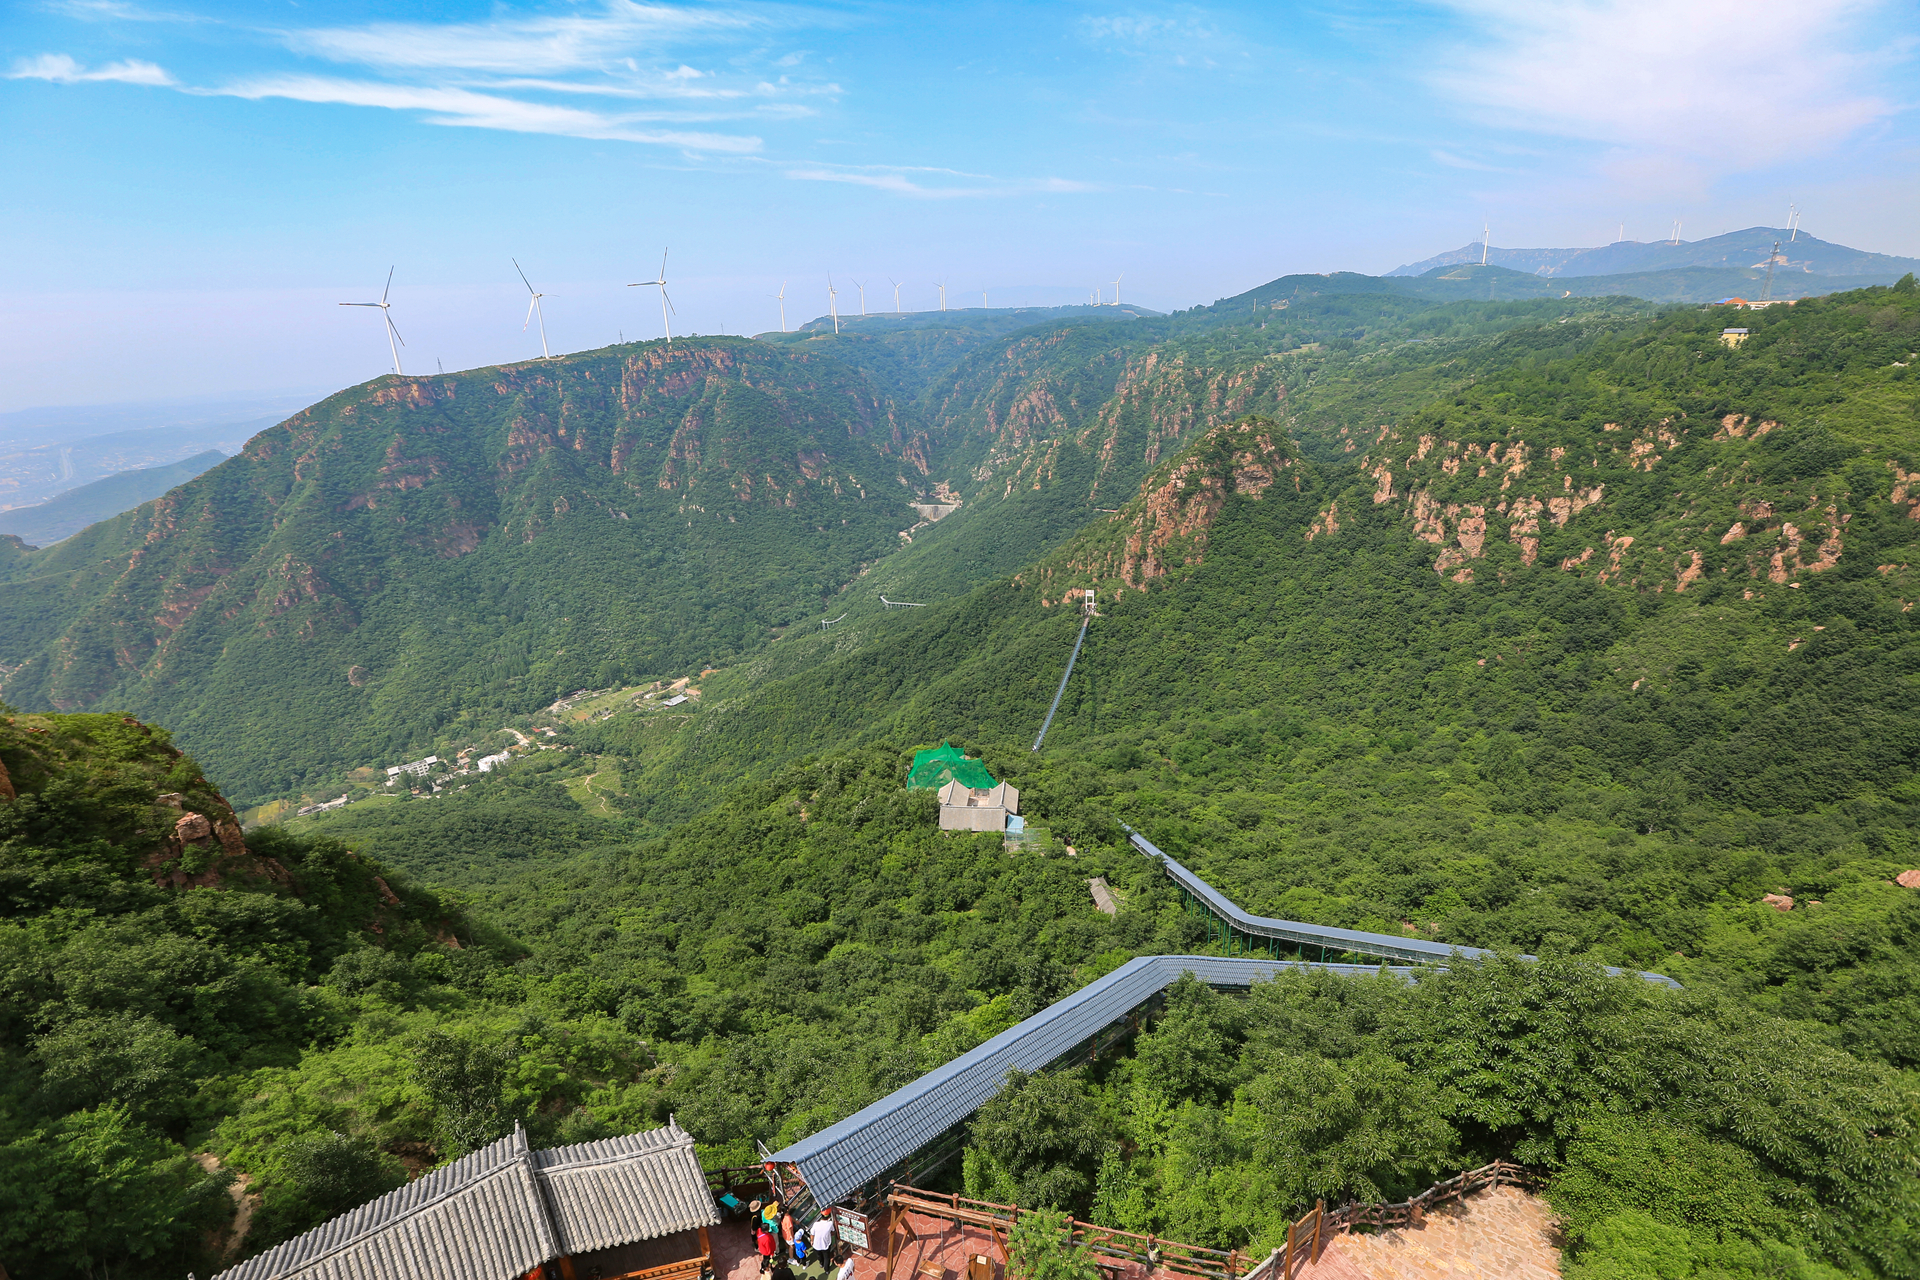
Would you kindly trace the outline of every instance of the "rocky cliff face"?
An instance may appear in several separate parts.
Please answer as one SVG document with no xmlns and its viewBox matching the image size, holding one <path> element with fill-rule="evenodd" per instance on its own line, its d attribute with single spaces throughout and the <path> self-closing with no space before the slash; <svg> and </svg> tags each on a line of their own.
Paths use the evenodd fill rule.
<svg viewBox="0 0 1920 1280">
<path fill-rule="evenodd" d="M 1091 505 L 1126 501 L 1146 474 L 1200 432 L 1254 411 L 1273 411 L 1284 399 L 1277 356 L 1211 361 L 1176 344 L 1150 345 L 1143 337 L 1099 328 L 1063 328 L 1020 338 L 967 360 L 928 397 L 940 459 L 971 498 L 1006 499 L 1019 491 L 1064 481 L 1072 496 Z"/>
<path fill-rule="evenodd" d="M 288 884 L 288 871 L 272 859 L 256 857 L 246 846 L 238 820 L 230 805 L 165 733 L 130 717 L 106 715 L 14 715 L 0 721 L 0 802 L 13 807 L 14 836 L 31 844 L 33 827 L 46 820 L 68 827 L 74 815 L 57 816 L 51 811 L 62 802 L 48 792 L 84 793 L 95 802 L 84 811 L 92 830 L 82 833 L 63 830 L 62 836 L 91 835 L 102 846 L 121 850 L 120 872 L 164 888 L 208 887 L 230 882 Z"/>
<path fill-rule="evenodd" d="M 1047 604 L 1089 588 L 1105 599 L 1145 589 L 1150 581 L 1204 564 L 1208 542 L 1218 517 L 1231 501 L 1261 502 L 1276 485 L 1291 497 L 1304 493 L 1304 465 L 1280 424 L 1267 417 L 1249 416 L 1230 424 L 1211 428 L 1151 475 L 1129 503 L 1092 527 L 1056 557 L 1016 581 L 1031 581 Z"/>
<path fill-rule="evenodd" d="M 1677 414 L 1637 427 L 1609 421 L 1497 438 L 1457 438 L 1417 426 L 1375 428 L 1370 439 L 1351 439 L 1369 488 L 1327 503 L 1305 538 L 1337 535 L 1342 501 L 1400 510 L 1414 537 L 1430 545 L 1434 571 L 1460 583 L 1515 566 L 1547 565 L 1566 573 L 1656 592 L 1685 592 L 1713 576 L 1738 581 L 1750 592 L 1789 588 L 1839 566 L 1848 544 L 1848 527 L 1861 503 L 1875 500 L 1875 479 L 1891 487 L 1888 500 L 1905 517 L 1920 510 L 1919 480 L 1885 459 L 1866 478 L 1833 472 L 1852 450 L 1840 449 L 1827 461 L 1795 462 L 1794 454 L 1822 448 L 1817 431 L 1803 431 L 1796 442 L 1777 449 L 1769 439 L 1780 424 L 1731 413 L 1701 421 Z"/>
</svg>

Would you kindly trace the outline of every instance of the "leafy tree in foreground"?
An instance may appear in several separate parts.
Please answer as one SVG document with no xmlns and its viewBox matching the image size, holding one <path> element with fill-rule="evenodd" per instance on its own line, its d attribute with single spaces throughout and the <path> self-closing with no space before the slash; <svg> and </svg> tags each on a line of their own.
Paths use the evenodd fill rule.
<svg viewBox="0 0 1920 1280">
<path fill-rule="evenodd" d="M 1043 1209 L 1023 1210 L 1008 1235 L 1008 1252 L 1011 1274 L 1019 1280 L 1099 1280 L 1101 1273 L 1092 1256 L 1072 1242 L 1069 1215 L 1063 1211 Z"/>
</svg>

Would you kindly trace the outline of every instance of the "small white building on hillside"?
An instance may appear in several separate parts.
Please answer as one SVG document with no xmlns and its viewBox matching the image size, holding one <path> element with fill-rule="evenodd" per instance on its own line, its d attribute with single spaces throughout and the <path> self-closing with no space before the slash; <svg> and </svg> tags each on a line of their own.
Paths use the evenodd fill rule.
<svg viewBox="0 0 1920 1280">
<path fill-rule="evenodd" d="M 942 830 L 1006 831 L 1010 816 L 1018 814 L 1019 790 L 1007 782 L 1001 782 L 990 788 L 972 788 L 955 779 L 940 789 L 940 826 Z"/>
</svg>

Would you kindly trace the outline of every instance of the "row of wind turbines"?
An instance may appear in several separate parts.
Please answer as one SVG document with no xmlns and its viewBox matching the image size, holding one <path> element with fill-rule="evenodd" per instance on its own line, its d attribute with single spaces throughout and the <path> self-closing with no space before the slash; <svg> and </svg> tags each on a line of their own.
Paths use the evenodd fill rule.
<svg viewBox="0 0 1920 1280">
<path fill-rule="evenodd" d="M 405 375 L 397 348 L 405 343 L 392 319 L 390 296 L 392 280 L 396 267 L 390 267 L 389 278 L 378 302 L 341 302 L 340 306 L 369 307 L 382 309 L 396 375 Z M 529 309 L 523 324 L 523 334 L 537 318 L 544 359 L 552 357 L 544 327 L 544 311 L 540 304 L 546 295 L 533 287 L 515 258 L 510 260 L 530 293 Z M 632 283 L 627 287 L 658 287 L 661 292 L 663 323 L 667 340 L 671 343 L 670 314 L 677 314 L 668 296 L 666 275 L 667 251 L 664 251 L 659 277 L 654 280 Z"/>
<path fill-rule="evenodd" d="M 396 375 L 405 376 L 398 347 L 406 345 L 392 318 L 391 287 L 396 267 L 390 267 L 389 277 L 379 302 L 341 302 L 341 306 L 378 308 L 382 311 Z M 529 307 L 523 322 L 523 334 L 537 320 L 544 359 L 552 358 L 544 326 L 544 313 L 541 303 L 546 295 L 534 287 L 515 258 L 510 260 L 530 295 Z M 631 283 L 627 287 L 657 287 L 660 291 L 663 327 L 667 342 L 672 343 L 671 318 L 677 314 L 668 294 L 667 270 L 668 250 L 663 250 L 662 262 L 657 279 Z M 1119 306 L 1122 274 L 1111 281 L 1113 296 L 1111 303 L 1104 299 L 1104 286 L 1096 285 L 1090 293 L 1090 306 Z M 830 273 L 827 279 L 829 310 L 835 334 L 840 332 L 841 317 L 837 308 L 838 290 Z M 788 282 L 783 281 L 780 293 L 768 296 L 778 301 L 781 333 L 789 332 L 784 306 Z M 903 314 L 901 295 L 903 283 L 887 278 L 894 291 L 894 314 Z M 852 282 L 858 292 L 861 316 L 869 315 L 865 297 L 865 283 L 857 280 Z M 947 281 L 934 282 L 940 296 L 939 311 L 947 311 Z M 981 293 L 983 311 L 988 307 L 988 291 L 983 285 Z"/>
</svg>

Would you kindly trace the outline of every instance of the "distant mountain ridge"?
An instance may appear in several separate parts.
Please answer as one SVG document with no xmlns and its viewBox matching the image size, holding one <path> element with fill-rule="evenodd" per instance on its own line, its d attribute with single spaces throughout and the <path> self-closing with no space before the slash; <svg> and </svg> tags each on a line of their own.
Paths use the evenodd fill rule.
<svg viewBox="0 0 1920 1280">
<path fill-rule="evenodd" d="M 1658 272 L 1695 268 L 1764 270 L 1776 240 L 1781 245 L 1774 273 L 1843 277 L 1860 284 L 1891 283 L 1906 272 L 1920 272 L 1920 258 L 1906 258 L 1854 249 L 1784 228 L 1753 227 L 1697 241 L 1617 242 L 1609 245 L 1581 248 L 1487 248 L 1484 264 L 1551 277 L 1578 277 Z M 1471 242 L 1456 249 L 1390 270 L 1388 277 L 1421 276 L 1442 267 L 1482 263 L 1482 244 Z"/>
<path fill-rule="evenodd" d="M 51 545 L 101 520 L 105 520 L 162 495 L 215 466 L 227 456 L 217 449 L 208 449 L 187 458 L 159 466 L 123 471 L 61 493 L 44 503 L 0 512 L 0 534 L 12 534 L 35 548 Z"/>
</svg>

